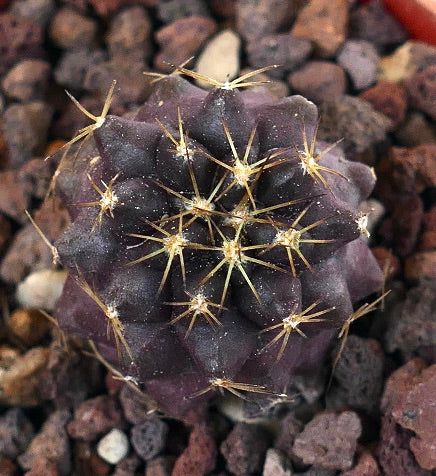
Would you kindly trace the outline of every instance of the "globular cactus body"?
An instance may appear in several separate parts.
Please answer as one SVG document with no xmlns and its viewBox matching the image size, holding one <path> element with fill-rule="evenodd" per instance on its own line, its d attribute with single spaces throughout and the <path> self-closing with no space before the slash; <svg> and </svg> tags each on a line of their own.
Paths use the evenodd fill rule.
<svg viewBox="0 0 436 476">
<path fill-rule="evenodd" d="M 353 311 L 353 303 L 381 288 L 382 274 L 361 236 L 363 228 L 358 206 L 371 192 L 375 179 L 368 166 L 345 160 L 338 144 L 333 147 L 317 141 L 317 106 L 298 95 L 277 100 L 265 92 L 239 91 L 243 82 L 218 85 L 208 93 L 175 74 L 157 81 L 149 99 L 133 118 L 106 116 L 92 132 L 92 140 L 79 152 L 70 182 L 62 187 L 73 222 L 56 244 L 62 263 L 70 273 L 59 304 L 58 321 L 64 330 L 87 339 L 92 339 L 106 357 L 117 364 L 123 373 L 134 377 L 165 412 L 178 416 L 223 388 L 235 394 L 283 392 L 297 373 L 314 372 L 322 365 L 332 339 Z"/>
</svg>

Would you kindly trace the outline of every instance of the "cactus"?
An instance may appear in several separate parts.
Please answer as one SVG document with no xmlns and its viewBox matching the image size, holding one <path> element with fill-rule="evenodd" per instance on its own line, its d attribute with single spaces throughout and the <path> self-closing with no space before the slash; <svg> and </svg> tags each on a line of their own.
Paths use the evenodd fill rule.
<svg viewBox="0 0 436 476">
<path fill-rule="evenodd" d="M 108 114 L 113 87 L 99 118 L 84 111 L 94 122 L 72 140 L 80 150 L 58 176 L 60 189 L 73 221 L 55 244 L 62 264 L 70 272 L 56 314 L 62 330 L 93 341 L 104 357 L 143 388 L 165 413 L 178 416 L 210 399 L 218 391 L 227 391 L 245 399 L 248 394 L 273 394 L 285 392 L 295 375 L 320 370 L 333 339 L 353 312 L 353 304 L 380 288 L 384 277 L 361 235 L 366 233 L 366 217 L 358 213 L 359 203 L 370 195 L 376 177 L 367 165 L 345 160 L 339 144 L 326 144 L 317 140 L 318 119 L 316 106 L 299 95 L 277 100 L 262 88 L 250 89 L 258 84 L 251 73 L 221 84 L 182 67 L 174 74 L 157 78 L 147 102 L 133 115 L 117 117 Z M 210 92 L 195 86 L 180 73 L 211 83 Z"/>
</svg>

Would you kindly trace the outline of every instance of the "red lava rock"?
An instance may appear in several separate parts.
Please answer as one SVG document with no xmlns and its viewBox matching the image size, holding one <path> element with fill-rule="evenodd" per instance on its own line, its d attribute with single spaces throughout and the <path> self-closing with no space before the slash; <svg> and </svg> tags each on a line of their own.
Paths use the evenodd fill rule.
<svg viewBox="0 0 436 476">
<path fill-rule="evenodd" d="M 56 463 L 53 462 L 43 457 L 38 457 L 35 461 L 31 469 L 25 473 L 25 476 L 59 476 L 61 473 L 58 471 Z"/>
<path fill-rule="evenodd" d="M 318 104 L 328 99 L 331 100 L 337 99 L 343 95 L 346 91 L 347 85 L 345 72 L 341 67 L 334 63 L 326 61 L 309 61 L 301 68 L 288 76 L 288 82 L 293 90 Z"/>
<path fill-rule="evenodd" d="M 158 455 L 165 447 L 167 436 L 169 429 L 168 425 L 161 419 L 152 415 L 141 423 L 134 426 L 131 430 L 131 443 L 136 452 L 142 459 L 146 461 L 151 459 Z"/>
<path fill-rule="evenodd" d="M 33 439 L 25 453 L 18 457 L 18 461 L 21 467 L 28 470 L 33 468 L 39 458 L 43 458 L 56 465 L 60 475 L 68 475 L 71 471 L 71 462 L 70 445 L 67 433 L 65 427 L 68 421 L 71 417 L 69 410 L 55 410 L 44 423 L 39 433 Z"/>
<path fill-rule="evenodd" d="M 401 428 L 390 415 L 386 415 L 382 420 L 381 434 L 377 452 L 379 462 L 384 475 L 389 476 L 409 475 L 418 476 L 430 476 L 431 472 L 421 468 L 417 463 L 412 453 L 409 448 L 409 444 L 411 437 L 411 432 Z"/>
<path fill-rule="evenodd" d="M 292 456 L 292 449 L 293 445 L 296 435 L 302 431 L 304 426 L 302 422 L 296 418 L 296 416 L 290 411 L 280 422 L 280 428 L 275 439 L 274 443 L 274 447 L 281 451 L 286 455 L 290 457 Z"/>
<path fill-rule="evenodd" d="M 18 469 L 16 465 L 14 464 L 12 460 L 2 455 L 0 455 L 0 474 L 3 476 L 16 476 Z"/>
<path fill-rule="evenodd" d="M 4 111 L 4 131 L 5 137 L 8 147 L 10 165 L 15 168 L 21 166 L 34 155 L 40 153 L 46 142 L 47 133 L 49 128 L 52 116 L 52 110 L 48 104 L 41 102 L 32 102 L 24 104 L 12 104 Z"/>
<path fill-rule="evenodd" d="M 407 108 L 407 99 L 404 87 L 399 84 L 385 81 L 381 81 L 371 88 L 363 92 L 359 96 L 359 98 L 369 102 L 375 110 L 387 116 L 392 122 L 392 129 L 394 130 L 403 122 Z"/>
<path fill-rule="evenodd" d="M 10 406 L 32 407 L 41 404 L 41 397 L 37 390 L 40 379 L 46 367 L 50 350 L 42 347 L 35 347 L 23 354 L 12 357 L 10 362 L 0 362 L 0 404 Z"/>
<path fill-rule="evenodd" d="M 377 51 L 371 43 L 364 40 L 356 40 L 352 39 L 346 41 L 342 46 L 337 56 L 337 60 L 340 66 L 348 73 L 355 88 L 359 90 L 365 89 L 372 85 L 376 79 L 376 75 L 379 58 Z"/>
<path fill-rule="evenodd" d="M 238 0 L 236 3 L 236 19 L 237 31 L 248 41 L 260 39 L 266 35 L 275 33 L 284 28 L 289 26 L 296 12 L 296 8 L 295 3 L 290 0 L 262 0 L 255 2 L 248 0 Z"/>
<path fill-rule="evenodd" d="M 408 258 L 405 262 L 404 269 L 404 275 L 407 280 L 411 282 L 416 282 L 425 279 L 432 279 L 436 278 L 436 251 L 430 250 L 416 253 Z"/>
<path fill-rule="evenodd" d="M 347 407 L 372 414 L 377 411 L 381 394 L 383 383 L 384 353 L 378 341 L 374 339 L 365 339 L 351 334 L 348 338 L 340 359 L 335 369 L 332 387 L 327 395 L 327 407 L 334 408 L 342 408 Z"/>
<path fill-rule="evenodd" d="M 436 364 L 422 370 L 421 375 L 415 377 L 398 397 L 392 408 L 391 413 L 396 422 L 404 428 L 414 431 L 416 436 L 411 439 L 410 444 L 411 449 L 419 465 L 424 469 L 431 470 L 436 468 L 436 454 L 434 450 L 434 423 L 436 416 L 436 408 L 434 404 L 434 395 L 436 395 Z"/>
<path fill-rule="evenodd" d="M 151 22 L 147 11 L 139 5 L 137 5 L 121 10 L 111 21 L 108 32 L 106 36 L 106 42 L 110 54 L 112 58 L 116 57 L 133 62 L 138 61 L 144 62 L 148 60 L 152 52 L 151 35 Z"/>
<path fill-rule="evenodd" d="M 114 399 L 105 394 L 85 401 L 75 410 L 73 420 L 67 425 L 68 433 L 72 438 L 79 439 L 90 442 L 94 440 L 100 435 L 107 432 L 113 428 L 122 425 L 122 415 Z"/>
<path fill-rule="evenodd" d="M 18 16 L 6 13 L 0 15 L 0 76 L 6 71 L 8 67 L 21 59 L 36 57 L 41 54 L 41 45 L 43 41 L 43 34 L 41 28 L 34 22 Z"/>
<path fill-rule="evenodd" d="M 310 0 L 309 3 L 300 10 L 291 31 L 293 35 L 311 40 L 315 45 L 315 52 L 320 56 L 324 58 L 333 57 L 345 40 L 347 28 L 349 6 L 347 0 Z"/>
<path fill-rule="evenodd" d="M 121 462 L 117 464 L 113 473 L 112 472 L 112 476 L 134 476 L 137 474 L 137 470 L 141 463 L 140 460 L 136 454 L 132 453 L 132 454 L 124 458 Z M 157 476 L 159 475 L 154 475 Z"/>
<path fill-rule="evenodd" d="M 53 172 L 52 164 L 48 161 L 39 158 L 35 158 L 28 161 L 19 169 L 18 180 L 23 183 L 29 182 L 32 196 L 38 199 L 44 199 L 46 195 L 47 191 Z"/>
<path fill-rule="evenodd" d="M 260 471 L 264 462 L 264 457 L 269 444 L 269 438 L 265 431 L 259 425 L 251 425 L 243 423 L 238 423 L 229 434 L 220 447 L 221 452 L 226 461 L 227 467 L 231 473 L 237 476 L 247 476 L 257 471 Z"/>
<path fill-rule="evenodd" d="M 408 115 L 402 125 L 398 129 L 395 134 L 396 138 L 400 145 L 407 147 L 414 147 L 425 144 L 436 144 L 436 129 L 427 119 L 422 113 L 414 112 Z"/>
<path fill-rule="evenodd" d="M 125 417 L 127 421 L 135 425 L 139 424 L 143 422 L 147 419 L 147 413 L 149 410 L 145 401 L 141 398 L 142 397 L 127 385 L 126 384 L 122 386 L 119 396 L 119 400 Z"/>
<path fill-rule="evenodd" d="M 42 99 L 45 95 L 48 83 L 50 72 L 50 65 L 46 61 L 35 59 L 24 60 L 18 63 L 13 67 L 9 71 L 2 80 L 2 86 L 5 93 L 8 97 L 24 102 L 34 100 Z"/>
<path fill-rule="evenodd" d="M 68 7 L 63 7 L 58 9 L 51 22 L 49 29 L 49 34 L 54 43 L 59 47 L 63 49 L 67 49 L 83 47 L 90 47 L 95 43 L 97 30 L 97 24 L 95 20 L 80 14 L 74 10 Z"/>
<path fill-rule="evenodd" d="M 202 16 L 206 17 L 210 15 L 205 4 L 202 0 L 165 0 L 166 1 L 158 1 L 157 10 L 158 18 L 165 23 L 170 23 L 179 20 L 179 19 L 194 16 Z"/>
<path fill-rule="evenodd" d="M 172 475 L 172 471 L 174 464 L 175 458 L 171 456 L 161 456 L 148 461 L 146 467 L 145 476 L 168 476 Z"/>
<path fill-rule="evenodd" d="M 75 441 L 73 450 L 74 460 L 73 466 L 77 475 L 83 476 L 105 476 L 109 474 L 111 470 L 111 466 L 101 459 L 95 452 L 90 444 L 90 443 L 82 441 Z"/>
<path fill-rule="evenodd" d="M 294 443 L 293 451 L 296 456 L 302 459 L 305 464 L 312 464 L 320 468 L 346 470 L 351 468 L 353 464 L 353 459 L 357 444 L 357 440 L 362 432 L 361 423 L 356 413 L 349 411 L 335 413 L 327 410 L 319 413 L 306 425 L 302 433 L 297 436 Z"/>
<path fill-rule="evenodd" d="M 274 64 L 280 65 L 280 67 L 267 73 L 272 77 L 280 78 L 288 71 L 292 71 L 306 60 L 309 56 L 312 50 L 311 42 L 303 38 L 297 38 L 289 34 L 276 34 L 264 36 L 248 43 L 247 48 L 248 58 L 250 66 L 255 69 L 259 69 Z"/>
<path fill-rule="evenodd" d="M 19 181 L 19 177 L 17 171 L 9 170 L 4 172 L 0 172 L 0 210 L 1 212 L 17 221 L 25 221 L 24 209 L 28 208 L 30 201 L 31 191 L 30 184 L 25 182 Z"/>
<path fill-rule="evenodd" d="M 386 132 L 391 127 L 390 120 L 383 115 L 375 111 L 370 104 L 356 97 L 345 95 L 333 100 L 326 101 L 321 104 L 319 112 L 321 120 L 318 138 L 332 143 L 342 138 L 341 146 L 351 159 L 360 159 L 367 163 L 372 161 L 371 157 L 376 144 L 380 143 L 386 139 Z"/>
<path fill-rule="evenodd" d="M 7 253 L 0 264 L 0 277 L 5 281 L 11 283 L 19 283 L 27 274 L 36 269 L 49 268 L 52 264 L 53 257 L 49 248 L 44 242 L 31 223 L 27 223 L 23 228 L 16 233 L 8 249 Z M 33 218 L 49 240 L 53 243 L 62 230 L 63 232 L 69 221 L 69 217 L 66 209 L 61 205 L 59 199 L 45 201 L 39 210 L 33 213 Z M 2 189 L 0 186 L 0 204 L 1 202 Z"/>
<path fill-rule="evenodd" d="M 155 56 L 154 63 L 155 67 L 160 71 L 165 72 L 170 72 L 178 65 L 197 53 L 203 43 L 213 34 L 217 31 L 217 25 L 212 19 L 198 16 L 192 16 L 194 17 L 182 18 L 173 22 L 157 31 L 156 36 L 156 40 L 160 47 L 160 52 Z"/>
<path fill-rule="evenodd" d="M 371 0 L 359 6 L 351 13 L 350 20 L 350 26 L 353 37 L 359 38 L 370 42 L 379 47 L 386 47 L 404 42 L 408 37 L 408 33 L 404 28 L 390 13 L 385 7 L 382 0 Z"/>
<path fill-rule="evenodd" d="M 359 453 L 357 464 L 351 470 L 340 473 L 340 476 L 380 476 L 381 474 L 380 470 L 376 461 L 372 454 L 368 450 L 362 449 Z"/>
<path fill-rule="evenodd" d="M 182 476 L 186 475 L 195 476 L 201 476 L 210 472 L 214 469 L 217 455 L 217 450 L 215 441 L 209 429 L 203 424 L 199 424 L 194 427 L 190 434 L 188 446 L 178 458 L 175 463 L 171 476 Z"/>
<path fill-rule="evenodd" d="M 6 247 L 11 235 L 11 226 L 9 220 L 2 214 L 0 214 L 0 253 L 1 255 L 6 248 Z"/>
<path fill-rule="evenodd" d="M 54 71 L 54 75 L 57 82 L 63 86 L 73 90 L 80 90 L 84 89 L 84 82 L 87 71 L 93 66 L 98 65 L 107 60 L 107 54 L 102 50 L 96 49 L 78 48 L 80 49 L 68 50 L 63 53 Z"/>
<path fill-rule="evenodd" d="M 213 13 L 228 20 L 232 19 L 233 20 L 236 15 L 236 10 L 237 0 L 209 0 L 209 7 Z"/>
<path fill-rule="evenodd" d="M 436 65 L 430 65 L 418 72 L 404 83 L 409 96 L 410 105 L 416 109 L 429 115 L 434 120 L 436 120 Z"/>
<path fill-rule="evenodd" d="M 33 425 L 20 408 L 11 408 L 0 417 L 0 455 L 13 459 L 14 459 L 27 448 L 34 435 Z"/>
</svg>

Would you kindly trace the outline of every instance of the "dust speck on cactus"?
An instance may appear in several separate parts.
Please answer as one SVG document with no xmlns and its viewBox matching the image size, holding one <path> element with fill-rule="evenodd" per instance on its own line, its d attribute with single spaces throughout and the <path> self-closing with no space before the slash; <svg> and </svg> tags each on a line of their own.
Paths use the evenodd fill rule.
<svg viewBox="0 0 436 476">
<path fill-rule="evenodd" d="M 358 210 L 360 202 L 369 196 L 376 179 L 368 166 L 346 160 L 339 145 L 317 141 L 318 114 L 316 106 L 299 95 L 278 100 L 263 89 L 250 89 L 258 84 L 253 73 L 224 83 L 208 80 L 214 88 L 208 91 L 195 86 L 181 75 L 207 80 L 182 66 L 175 74 L 157 77 L 147 102 L 134 114 L 119 118 L 108 114 L 114 84 L 111 88 L 100 116 L 94 116 L 74 102 L 93 122 L 69 142 L 53 182 L 68 207 L 73 222 L 55 244 L 61 263 L 70 272 L 56 314 L 62 330 L 92 341 L 106 359 L 140 385 L 165 413 L 179 416 L 191 408 L 207 402 L 217 391 L 227 391 L 245 399 L 248 394 L 274 394 L 282 396 L 296 375 L 317 372 L 324 364 L 331 343 L 353 314 L 353 304 L 382 287 L 382 273 L 361 235 L 366 233 L 365 220 Z"/>
</svg>

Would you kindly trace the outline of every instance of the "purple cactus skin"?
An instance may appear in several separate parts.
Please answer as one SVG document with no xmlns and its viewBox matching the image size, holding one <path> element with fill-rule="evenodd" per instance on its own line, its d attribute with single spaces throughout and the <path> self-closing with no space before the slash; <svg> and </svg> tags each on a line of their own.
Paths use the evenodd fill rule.
<svg viewBox="0 0 436 476">
<path fill-rule="evenodd" d="M 297 373 L 315 372 L 322 366 L 333 338 L 352 312 L 354 303 L 381 288 L 383 275 L 360 234 L 366 230 L 357 210 L 360 202 L 368 197 L 376 180 L 368 166 L 346 160 L 339 146 L 316 142 L 317 106 L 298 95 L 277 100 L 267 93 L 240 88 L 244 81 L 219 84 L 208 93 L 178 75 L 171 75 L 156 82 L 152 94 L 133 119 L 105 116 L 92 131 L 92 136 L 75 161 L 75 167 L 62 190 L 73 222 L 56 244 L 62 263 L 70 273 L 59 303 L 58 319 L 61 327 L 69 333 L 94 341 L 106 358 L 117 363 L 123 374 L 135 377 L 164 412 L 177 416 L 207 401 L 219 390 L 225 389 L 235 394 L 283 392 Z"/>
</svg>

